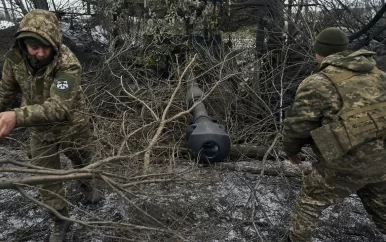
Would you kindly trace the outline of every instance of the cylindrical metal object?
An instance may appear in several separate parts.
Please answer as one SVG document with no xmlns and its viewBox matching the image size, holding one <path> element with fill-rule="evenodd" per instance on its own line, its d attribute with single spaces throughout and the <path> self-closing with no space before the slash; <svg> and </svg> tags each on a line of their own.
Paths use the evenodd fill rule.
<svg viewBox="0 0 386 242">
<path fill-rule="evenodd" d="M 190 108 L 198 102 L 197 106 L 192 110 L 193 120 L 192 124 L 187 127 L 187 143 L 190 152 L 202 162 L 219 162 L 225 160 L 230 151 L 230 139 L 223 126 L 216 123 L 209 117 L 204 103 L 200 101 L 203 94 L 202 90 L 195 83 L 188 89 L 186 99 L 188 108 Z"/>
</svg>

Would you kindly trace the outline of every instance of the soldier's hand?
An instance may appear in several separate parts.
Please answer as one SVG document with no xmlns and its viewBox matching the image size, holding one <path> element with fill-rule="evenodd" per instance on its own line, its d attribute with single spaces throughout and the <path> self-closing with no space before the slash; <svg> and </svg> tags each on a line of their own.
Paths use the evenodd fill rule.
<svg viewBox="0 0 386 242">
<path fill-rule="evenodd" d="M 4 112 L 1 112 L 0 115 L 0 137 L 4 137 L 8 135 L 15 127 L 16 125 L 16 112 L 12 111 L 8 111 Z"/>
<path fill-rule="evenodd" d="M 299 164 L 301 162 L 301 158 L 299 154 L 295 154 L 297 155 L 289 156 L 288 159 L 289 159 L 291 163 L 295 164 Z"/>
</svg>

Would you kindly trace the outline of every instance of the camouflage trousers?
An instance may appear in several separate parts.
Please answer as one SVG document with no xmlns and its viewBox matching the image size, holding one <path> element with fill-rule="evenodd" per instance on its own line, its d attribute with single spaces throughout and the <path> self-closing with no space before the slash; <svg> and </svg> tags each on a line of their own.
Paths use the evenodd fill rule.
<svg viewBox="0 0 386 242">
<path fill-rule="evenodd" d="M 321 215 L 322 211 L 331 205 L 338 203 L 348 196 L 356 192 L 363 204 L 366 210 L 371 216 L 375 224 L 382 233 L 386 234 L 386 182 L 381 182 L 365 184 L 352 182 L 352 179 L 346 179 L 338 174 L 334 174 L 334 172 L 323 172 L 318 169 L 314 169 L 305 179 L 300 194 L 295 203 L 295 207 L 291 217 L 292 221 L 290 229 L 290 238 L 292 242 L 307 242 L 311 241 L 312 233 L 317 225 L 319 216 Z"/>
<path fill-rule="evenodd" d="M 92 151 L 89 146 L 90 134 L 90 130 L 88 126 L 83 131 L 55 141 L 48 141 L 39 139 L 36 135 L 31 134 L 30 150 L 33 164 L 39 166 L 54 169 L 61 169 L 60 154 L 62 153 L 70 159 L 74 168 L 82 168 L 91 162 L 92 156 Z M 39 186 L 41 201 L 53 208 L 59 210 L 65 208 L 67 204 L 63 198 L 65 198 L 65 191 L 62 182 L 53 182 L 55 183 L 44 184 Z M 89 181 L 82 181 L 87 184 Z"/>
</svg>

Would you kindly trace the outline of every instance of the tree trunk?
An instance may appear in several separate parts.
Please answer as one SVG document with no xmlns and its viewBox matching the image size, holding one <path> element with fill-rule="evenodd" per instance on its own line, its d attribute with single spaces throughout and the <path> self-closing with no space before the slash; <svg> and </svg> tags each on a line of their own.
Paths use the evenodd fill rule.
<svg viewBox="0 0 386 242">
<path fill-rule="evenodd" d="M 87 7 L 87 13 L 90 14 L 91 14 L 91 3 L 89 2 L 86 3 Z"/>
<path fill-rule="evenodd" d="M 2 0 L 2 1 L 4 12 L 6 16 L 6 20 L 10 21 L 11 20 L 9 12 L 5 2 L 5 0 Z"/>
<path fill-rule="evenodd" d="M 26 7 L 22 1 L 23 0 L 15 0 L 15 4 L 20 8 L 24 16 L 25 15 L 28 13 L 28 12 L 26 8 Z"/>
<path fill-rule="evenodd" d="M 284 18 L 284 7 L 283 0 L 273 0 L 272 2 L 271 0 L 271 4 L 269 7 L 270 17 L 271 19 L 268 33 L 269 33 L 268 43 L 267 41 L 268 50 L 276 50 L 280 49 L 283 44 L 283 40 Z"/>
<path fill-rule="evenodd" d="M 12 2 L 10 2 L 10 4 L 11 8 L 10 6 L 12 17 L 12 21 L 15 21 L 16 19 L 14 8 L 14 6 Z"/>
<path fill-rule="evenodd" d="M 56 1 L 52 0 L 52 4 L 55 12 L 57 12 L 57 8 L 56 7 L 55 2 Z"/>
<path fill-rule="evenodd" d="M 35 9 L 40 9 L 49 10 L 49 6 L 47 0 L 31 0 Z"/>
</svg>

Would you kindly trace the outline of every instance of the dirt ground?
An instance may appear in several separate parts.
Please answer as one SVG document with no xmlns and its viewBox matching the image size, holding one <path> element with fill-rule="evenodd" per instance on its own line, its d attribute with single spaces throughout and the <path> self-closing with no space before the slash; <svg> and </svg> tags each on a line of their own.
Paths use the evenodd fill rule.
<svg viewBox="0 0 386 242">
<path fill-rule="evenodd" d="M 118 194 L 105 187 L 100 187 L 104 194 L 104 200 L 95 205 L 84 205 L 82 196 L 77 190 L 73 182 L 67 182 L 66 187 L 71 205 L 70 217 L 86 221 L 113 221 L 130 222 L 149 226 L 154 225 L 154 221 L 141 214 L 134 208 L 133 204 L 141 208 L 154 218 L 166 224 L 172 229 L 176 231 L 187 241 L 259 241 L 276 242 L 281 240 L 286 234 L 292 205 L 299 191 L 301 183 L 301 178 L 289 178 L 282 175 L 276 176 L 261 176 L 254 174 L 220 169 L 216 166 L 212 167 L 201 167 L 188 163 L 182 163 L 178 165 L 181 170 L 190 169 L 189 173 L 184 175 L 186 182 L 158 184 L 151 185 L 142 190 L 137 192 L 138 197 L 131 199 L 132 204 L 124 203 Z M 379 233 L 364 210 L 357 196 L 352 195 L 339 204 L 331 207 L 323 212 L 319 228 L 315 232 L 313 242 L 334 242 L 341 241 L 376 242 L 386 241 L 386 236 Z M 49 217 L 45 211 L 21 196 L 18 192 L 11 190 L 0 190 L 0 241 L 47 241 L 52 226 Z M 89 228 L 75 223 L 69 231 L 66 241 L 80 242 L 85 241 L 182 241 L 172 237 L 149 234 L 130 233 L 126 231 L 106 228 Z M 25 152 L 15 146 L 7 147 L 0 148 L 0 160 L 8 158 L 25 158 Z M 269 161 L 267 166 L 275 167 L 280 175 L 284 167 L 293 166 L 286 161 Z M 262 162 L 258 160 L 244 163 L 244 165 L 257 166 Z M 39 193 L 34 189 L 27 189 L 30 195 L 37 198 Z M 69 167 L 69 161 L 63 158 L 63 167 Z M 10 173 L 1 173 L 0 178 L 11 177 Z M 254 193 L 254 187 L 259 180 L 259 185 Z"/>
</svg>

